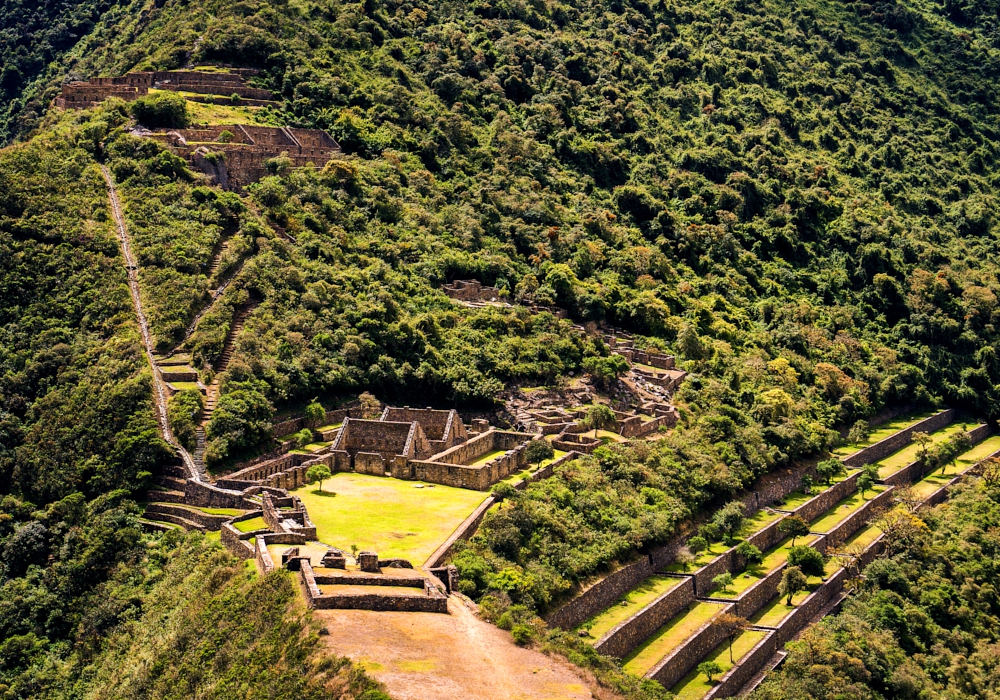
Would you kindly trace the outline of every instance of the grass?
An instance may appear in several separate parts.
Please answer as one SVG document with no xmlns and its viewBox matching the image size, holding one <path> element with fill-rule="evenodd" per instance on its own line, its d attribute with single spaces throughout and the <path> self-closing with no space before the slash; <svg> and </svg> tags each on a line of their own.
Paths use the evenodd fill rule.
<svg viewBox="0 0 1000 700">
<path fill-rule="evenodd" d="M 872 524 L 858 531 L 844 543 L 845 548 L 850 548 L 856 546 L 866 548 L 870 545 L 882 534 L 882 530 Z"/>
<path fill-rule="evenodd" d="M 623 669 L 638 676 L 643 675 L 665 656 L 678 646 L 723 609 L 722 604 L 703 602 L 696 602 L 684 612 L 676 616 L 660 628 L 623 662 Z"/>
<path fill-rule="evenodd" d="M 220 508 L 200 507 L 196 509 L 207 514 L 216 515 L 237 516 L 242 514 L 246 511 L 230 508 Z"/>
<path fill-rule="evenodd" d="M 505 450 L 492 450 L 470 464 L 469 466 L 478 467 L 483 466 L 496 457 L 505 453 Z"/>
<path fill-rule="evenodd" d="M 811 586 L 810 587 L 795 594 L 792 599 L 792 606 L 785 605 L 785 597 L 780 595 L 775 597 L 770 603 L 759 611 L 751 618 L 751 622 L 756 625 L 771 627 L 775 627 L 811 594 L 816 587 Z"/>
<path fill-rule="evenodd" d="M 784 513 L 765 509 L 761 509 L 745 520 L 740 532 L 740 536 L 744 538 L 748 537 L 758 532 L 777 520 L 784 517 Z"/>
<path fill-rule="evenodd" d="M 324 481 L 324 489 L 337 494 L 335 499 L 315 494 L 312 487 L 304 487 L 292 492 L 301 498 L 322 542 L 349 552 L 353 543 L 361 549 L 374 550 L 384 557 L 398 557 L 407 559 L 419 566 L 486 497 L 487 493 L 439 485 L 429 488 L 413 488 L 421 482 L 406 481 L 383 477 L 350 473 L 339 473 Z"/>
<path fill-rule="evenodd" d="M 917 460 L 920 446 L 914 442 L 877 463 L 879 470 L 879 477 L 883 479 L 888 477 Z M 962 423 L 955 423 L 930 435 L 932 444 L 938 444 L 960 432 L 964 429 Z"/>
<path fill-rule="evenodd" d="M 647 578 L 637 586 L 610 606 L 607 610 L 591 618 L 580 627 L 589 631 L 591 638 L 596 641 L 613 628 L 664 594 L 682 583 L 686 579 L 654 575 Z"/>
<path fill-rule="evenodd" d="M 790 511 L 794 510 L 826 490 L 843 481 L 850 476 L 849 472 L 831 479 L 830 484 L 820 483 L 814 484 L 811 492 L 807 494 L 801 491 L 794 492 L 785 497 L 781 503 L 774 506 L 786 511 Z"/>
<path fill-rule="evenodd" d="M 856 493 L 842 500 L 810 524 L 810 531 L 820 533 L 827 533 L 867 503 L 876 495 L 884 491 L 886 487 L 877 485 L 865 493 L 865 498 L 860 493 Z"/>
<path fill-rule="evenodd" d="M 174 381 L 169 383 L 174 389 L 178 391 L 193 390 L 200 391 L 200 388 L 196 382 L 182 382 Z"/>
<path fill-rule="evenodd" d="M 318 452 L 332 444 L 332 441 L 328 441 L 324 442 L 310 443 L 303 447 L 291 451 L 291 452 L 301 454 L 310 454 Z"/>
<path fill-rule="evenodd" d="M 252 519 L 233 523 L 234 527 L 241 532 L 245 533 L 267 528 L 268 527 L 262 517 L 257 517 Z"/>
<path fill-rule="evenodd" d="M 925 499 L 945 485 L 955 477 L 955 473 L 943 475 L 938 471 L 933 474 L 928 476 L 912 485 L 911 489 L 921 500 Z"/>
<path fill-rule="evenodd" d="M 679 564 L 674 563 L 667 566 L 665 570 L 672 573 L 683 573 L 692 572 L 704 566 L 730 548 L 723 543 L 719 542 L 715 542 L 710 545 L 707 550 L 700 552 L 696 555 L 695 561 L 686 570 Z"/>
<path fill-rule="evenodd" d="M 791 539 L 787 538 L 776 546 L 765 553 L 762 564 L 735 576 L 733 584 L 725 592 L 717 590 L 711 593 L 712 597 L 723 598 L 736 598 L 771 572 L 786 563 L 791 546 Z M 819 538 L 812 536 L 796 538 L 796 546 L 809 545 Z"/>
<path fill-rule="evenodd" d="M 949 466 L 947 472 L 953 476 L 964 471 L 975 464 L 989 456 L 1000 449 L 1000 435 L 994 435 L 981 442 L 959 457 L 957 461 L 957 468 Z"/>
<path fill-rule="evenodd" d="M 907 414 L 877 426 L 864 441 L 842 445 L 833 451 L 834 456 L 845 457 L 878 442 L 912 425 L 937 413 L 936 409 L 934 410 Z"/>
<path fill-rule="evenodd" d="M 692 671 L 671 689 L 675 696 L 676 700 L 696 700 L 705 696 L 711 689 L 722 675 L 730 670 L 735 664 L 730 661 L 730 652 L 729 641 L 727 640 L 712 651 L 703 661 L 715 661 L 723 670 L 710 684 L 707 677 L 696 670 Z M 766 632 L 754 630 L 746 630 L 736 637 L 732 646 L 732 657 L 737 664 L 747 654 L 766 636 Z"/>
<path fill-rule="evenodd" d="M 341 427 L 343 422 L 339 422 L 341 423 L 332 424 L 319 427 L 314 430 L 314 432 L 324 432 L 329 430 L 333 430 Z"/>
<path fill-rule="evenodd" d="M 212 96 L 218 101 L 215 105 L 188 100 L 187 105 L 188 114 L 192 125 L 210 125 L 243 124 L 273 125 L 263 107 L 227 104 L 231 98 L 224 96 Z M 209 96 L 180 91 L 170 91 L 187 98 L 196 97 L 200 98 Z M 157 89 L 150 89 L 148 93 L 165 92 Z"/>
</svg>

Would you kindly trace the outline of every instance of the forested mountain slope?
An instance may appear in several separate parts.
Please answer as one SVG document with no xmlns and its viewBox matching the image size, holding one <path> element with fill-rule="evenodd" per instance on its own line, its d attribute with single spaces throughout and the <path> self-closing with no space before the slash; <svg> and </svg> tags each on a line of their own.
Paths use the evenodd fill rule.
<svg viewBox="0 0 1000 700">
<path fill-rule="evenodd" d="M 893 405 L 945 402 L 988 417 L 996 414 L 1000 368 L 996 352 L 998 168 L 996 9 L 988 3 L 880 2 L 477 2 L 137 1 L 130 4 L 2 4 L 4 137 L 25 140 L 0 155 L 0 470 L 8 518 L 0 521 L 5 553 L 36 532 L 36 569 L 6 568 L 4 585 L 45 592 L 66 550 L 47 513 L 68 496 L 127 520 L 130 508 L 114 489 L 137 489 L 165 457 L 153 421 L 148 385 L 96 164 L 106 163 L 119 181 L 137 246 L 154 333 L 162 350 L 174 347 L 206 301 L 206 268 L 221 233 L 235 237 L 248 260 L 189 341 L 203 368 L 217 359 L 236 310 L 254 298 L 253 338 L 236 347 L 209 430 L 211 459 L 220 466 L 263 447 L 269 417 L 318 396 L 339 397 L 370 389 L 384 399 L 491 409 L 505 385 L 554 383 L 607 349 L 566 332 L 566 322 L 520 309 L 456 309 L 437 289 L 444 280 L 473 277 L 507 290 L 510 299 L 562 306 L 578 321 L 606 321 L 680 357 L 692 376 L 676 397 L 684 419 L 668 439 L 616 451 L 521 495 L 462 560 L 464 586 L 472 596 L 499 589 L 531 610 L 544 610 L 572 585 L 645 544 L 663 540 L 703 504 L 730 494 L 769 470 L 829 448 L 841 429 Z M 44 112 L 63 78 L 180 66 L 210 61 L 262 69 L 254 82 L 279 94 L 276 122 L 328 130 L 348 152 L 321 172 L 275 170 L 241 199 L 200 183 L 175 157 L 125 132 L 130 115 L 121 103 L 83 114 Z M 11 635 L 33 635 L 3 667 L 14 685 L 44 652 L 63 659 L 76 618 L 48 629 L 40 607 L 9 612 Z M 81 601 L 125 559 L 115 558 L 63 602 Z M 81 39 L 42 34 L 61 22 Z"/>
</svg>

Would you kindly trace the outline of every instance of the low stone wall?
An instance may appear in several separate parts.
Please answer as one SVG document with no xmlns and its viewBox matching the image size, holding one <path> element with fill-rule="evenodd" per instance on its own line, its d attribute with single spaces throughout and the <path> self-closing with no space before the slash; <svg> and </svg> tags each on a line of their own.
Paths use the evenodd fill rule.
<svg viewBox="0 0 1000 700">
<path fill-rule="evenodd" d="M 450 554 L 455 543 L 459 540 L 466 540 L 474 534 L 487 512 L 498 500 L 490 495 L 467 517 L 439 548 L 434 552 L 424 564 L 424 568 L 435 568 L 441 566 Z"/>
<path fill-rule="evenodd" d="M 773 599 L 776 594 L 786 566 L 784 564 L 768 574 L 762 579 L 748 589 L 736 599 L 735 614 L 748 619 Z"/>
<path fill-rule="evenodd" d="M 546 621 L 549 627 L 557 627 L 570 630 L 594 615 L 602 611 L 654 572 L 650 557 L 645 555 L 635 561 L 622 567 L 596 582 L 579 595 L 548 615 Z"/>
<path fill-rule="evenodd" d="M 258 570 L 262 574 L 267 574 L 273 572 L 275 568 L 273 560 L 267 548 L 266 542 L 261 534 L 254 538 L 254 556 Z"/>
<path fill-rule="evenodd" d="M 677 418 L 673 413 L 668 415 L 660 416 L 648 421 L 643 421 L 640 415 L 631 416 L 619 422 L 619 433 L 624 437 L 628 438 L 645 436 L 658 430 L 661 426 L 672 427 L 676 424 Z"/>
<path fill-rule="evenodd" d="M 347 574 L 343 575 L 316 574 L 314 569 L 314 576 L 317 584 L 341 585 L 381 586 L 392 587 L 423 588 L 427 580 L 422 576 L 417 575 L 411 576 L 364 576 Z"/>
<path fill-rule="evenodd" d="M 574 451 L 566 454 L 538 470 L 519 482 L 515 483 L 515 488 L 522 490 L 526 488 L 528 484 L 533 483 L 551 477 L 554 473 L 555 468 L 567 463 L 581 456 L 580 453 Z"/>
<path fill-rule="evenodd" d="M 671 688 L 693 669 L 704 657 L 726 638 L 725 630 L 714 623 L 716 615 L 678 647 L 654 666 L 644 677 L 659 681 L 665 688 Z M 733 613 L 735 605 L 720 606 L 719 614 L 724 613 Z"/>
<path fill-rule="evenodd" d="M 758 644 L 733 667 L 719 679 L 718 683 L 704 696 L 705 700 L 731 697 L 737 694 L 743 686 L 751 680 L 776 652 L 778 647 L 777 634 L 770 631 Z"/>
<path fill-rule="evenodd" d="M 447 597 L 436 587 L 425 582 L 422 594 L 417 593 L 405 596 L 372 594 L 319 594 L 307 602 L 313 609 L 345 609 L 400 612 L 420 612 L 447 613 Z"/>
<path fill-rule="evenodd" d="M 145 515 L 155 515 L 159 517 L 171 515 L 193 522 L 209 530 L 218 530 L 229 517 L 224 515 L 215 515 L 203 512 L 194 508 L 188 508 L 181 505 L 175 505 L 163 503 L 156 503 L 146 506 Z"/>
<path fill-rule="evenodd" d="M 747 538 L 747 541 L 757 547 L 763 552 L 773 547 L 777 544 L 784 538 L 784 534 L 779 530 L 779 525 L 784 518 L 780 518 Z"/>
<path fill-rule="evenodd" d="M 693 577 L 680 577 L 681 583 L 652 602 L 612 629 L 594 644 L 594 649 L 603 654 L 618 658 L 624 658 L 664 624 L 677 615 L 686 607 L 695 600 Z"/>
<path fill-rule="evenodd" d="M 709 595 L 713 587 L 712 581 L 715 577 L 725 573 L 730 573 L 734 571 L 735 567 L 735 548 L 730 548 L 700 569 L 692 573 L 695 580 L 696 596 L 705 596 Z"/>
<path fill-rule="evenodd" d="M 857 490 L 857 480 L 862 472 L 856 471 L 840 482 L 835 484 L 795 509 L 791 513 L 802 518 L 807 522 L 811 522 Z"/>
<path fill-rule="evenodd" d="M 575 434 L 567 431 L 562 434 L 552 442 L 554 448 L 566 451 L 577 451 L 582 453 L 591 454 L 595 449 L 601 445 L 600 440 L 581 434 Z"/>
<path fill-rule="evenodd" d="M 220 529 L 220 538 L 222 543 L 229 551 L 240 559 L 250 559 L 255 557 L 254 547 L 246 540 L 240 538 L 241 533 L 234 526 L 229 523 L 224 523 Z"/>
<path fill-rule="evenodd" d="M 234 508 L 245 508 L 246 506 L 242 491 L 222 489 L 206 483 L 188 480 L 185 486 L 185 503 L 196 506 L 207 507 Z"/>
<path fill-rule="evenodd" d="M 895 489 L 891 487 L 876 495 L 850 516 L 826 534 L 826 546 L 830 548 L 838 547 L 869 522 L 881 511 L 891 506 L 891 502 Z"/>
<path fill-rule="evenodd" d="M 947 409 L 931 416 L 880 441 L 847 457 L 842 460 L 845 465 L 851 467 L 859 467 L 879 461 L 908 445 L 912 440 L 913 433 L 918 431 L 933 432 L 948 425 L 957 418 L 958 412 L 954 409 Z"/>
</svg>

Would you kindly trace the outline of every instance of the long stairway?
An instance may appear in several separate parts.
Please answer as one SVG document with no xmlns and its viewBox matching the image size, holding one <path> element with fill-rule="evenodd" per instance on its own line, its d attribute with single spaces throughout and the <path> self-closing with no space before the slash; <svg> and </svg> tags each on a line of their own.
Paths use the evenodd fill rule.
<svg viewBox="0 0 1000 700">
<path fill-rule="evenodd" d="M 222 351 L 215 368 L 215 376 L 212 382 L 207 388 L 201 425 L 196 429 L 197 443 L 193 458 L 196 465 L 203 473 L 205 469 L 204 459 L 206 442 L 205 429 L 218 403 L 220 387 L 220 376 L 227 368 L 233 353 L 236 339 L 243 328 L 247 318 L 256 306 L 254 302 L 243 307 L 236 312 Z"/>
</svg>

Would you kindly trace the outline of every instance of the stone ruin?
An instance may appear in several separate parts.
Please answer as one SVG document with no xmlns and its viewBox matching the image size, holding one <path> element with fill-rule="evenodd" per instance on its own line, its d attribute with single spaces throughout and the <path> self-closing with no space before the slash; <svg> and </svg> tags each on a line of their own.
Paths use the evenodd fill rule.
<svg viewBox="0 0 1000 700">
<path fill-rule="evenodd" d="M 231 69 L 226 73 L 198 71 L 149 71 L 135 72 L 116 77 L 95 77 L 88 81 L 77 81 L 62 85 L 61 95 L 54 100 L 57 107 L 73 109 L 83 109 L 92 107 L 111 97 L 117 97 L 127 101 L 133 101 L 148 94 L 150 89 L 177 91 L 195 94 L 187 99 L 198 101 L 215 101 L 214 96 L 230 98 L 237 94 L 242 104 L 257 105 L 272 103 L 273 94 L 268 90 L 245 85 L 244 78 L 258 75 L 258 71 L 251 69 Z"/>
<path fill-rule="evenodd" d="M 451 298 L 471 306 L 483 306 L 489 304 L 503 303 L 501 299 L 500 291 L 495 287 L 482 285 L 478 280 L 457 280 L 452 283 L 443 285 L 441 290 Z"/>
<path fill-rule="evenodd" d="M 176 154 L 186 159 L 195 167 L 209 176 L 224 189 L 238 190 L 268 175 L 267 160 L 281 156 L 289 158 L 293 169 L 311 165 L 322 167 L 336 154 L 341 152 L 339 144 L 325 132 L 320 130 L 283 127 L 270 127 L 234 124 L 172 130 L 163 132 L 136 132 L 161 142 Z M 232 137 L 221 140 L 225 131 Z"/>
</svg>

